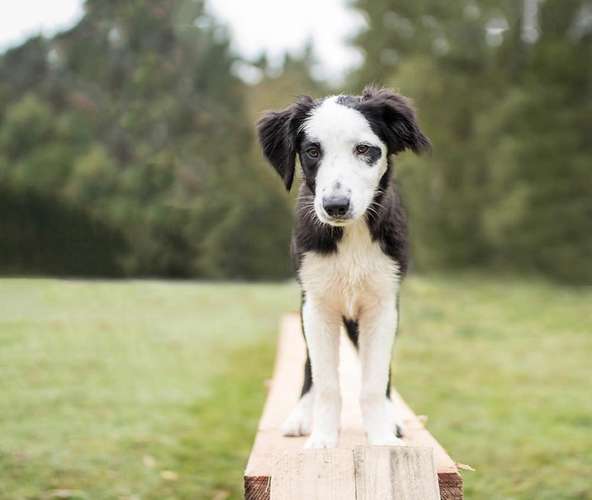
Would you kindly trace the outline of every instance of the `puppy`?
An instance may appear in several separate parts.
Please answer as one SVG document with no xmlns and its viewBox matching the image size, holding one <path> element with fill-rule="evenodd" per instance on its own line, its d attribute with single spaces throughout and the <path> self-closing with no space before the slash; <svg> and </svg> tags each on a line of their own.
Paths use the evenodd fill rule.
<svg viewBox="0 0 592 500">
<path fill-rule="evenodd" d="M 367 87 L 361 96 L 339 95 L 317 100 L 302 96 L 292 105 L 281 111 L 266 113 L 258 123 L 258 135 L 264 155 L 283 180 L 287 189 L 291 189 L 298 157 L 303 175 L 297 205 L 291 248 L 302 290 L 301 320 L 307 347 L 307 355 L 300 401 L 283 426 L 283 433 L 290 436 L 309 435 L 306 448 L 328 448 L 337 446 L 340 422 L 341 400 L 338 375 L 339 334 L 342 324 L 359 352 L 362 377 L 360 401 L 365 431 L 370 445 L 398 445 L 401 429 L 390 400 L 390 363 L 398 319 L 399 285 L 407 269 L 408 255 L 406 217 L 392 176 L 393 156 L 406 150 L 418 153 L 429 148 L 429 141 L 419 128 L 414 110 L 406 98 L 390 90 Z"/>
</svg>

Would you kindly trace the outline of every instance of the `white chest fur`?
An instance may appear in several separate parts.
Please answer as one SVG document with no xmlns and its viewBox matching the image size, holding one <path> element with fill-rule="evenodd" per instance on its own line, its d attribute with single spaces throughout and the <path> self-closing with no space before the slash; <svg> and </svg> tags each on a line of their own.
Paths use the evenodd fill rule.
<svg viewBox="0 0 592 500">
<path fill-rule="evenodd" d="M 300 280 L 307 297 L 313 297 L 347 318 L 356 319 L 362 309 L 378 304 L 387 297 L 391 299 L 397 292 L 399 284 L 399 268 L 396 262 L 382 252 L 378 244 L 372 240 L 365 221 L 361 220 L 344 228 L 344 234 L 338 245 L 338 252 L 328 255 L 322 255 L 315 252 L 306 253 L 303 258 L 299 273 Z"/>
</svg>

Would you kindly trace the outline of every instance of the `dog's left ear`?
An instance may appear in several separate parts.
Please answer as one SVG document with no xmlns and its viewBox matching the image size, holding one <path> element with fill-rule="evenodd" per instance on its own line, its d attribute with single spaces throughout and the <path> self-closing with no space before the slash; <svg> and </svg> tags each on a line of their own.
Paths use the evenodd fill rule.
<svg viewBox="0 0 592 500">
<path fill-rule="evenodd" d="M 257 122 L 257 128 L 259 139 L 264 155 L 283 180 L 287 190 L 291 189 L 295 171 L 297 139 L 301 127 L 314 104 L 312 97 L 304 96 L 299 98 L 293 105 L 281 111 L 269 111 Z"/>
<path fill-rule="evenodd" d="M 377 129 L 381 138 L 387 145 L 389 154 L 395 154 L 408 149 L 418 154 L 429 150 L 431 146 L 429 139 L 421 131 L 417 122 L 416 114 L 409 100 L 403 96 L 388 89 L 382 89 L 372 86 L 368 86 L 364 90 L 359 108 L 369 119 L 372 126 Z"/>
</svg>

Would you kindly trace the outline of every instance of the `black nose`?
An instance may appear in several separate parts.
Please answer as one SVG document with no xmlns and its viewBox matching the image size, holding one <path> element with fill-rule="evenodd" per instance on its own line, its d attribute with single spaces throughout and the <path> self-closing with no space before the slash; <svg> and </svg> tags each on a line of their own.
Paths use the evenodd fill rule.
<svg viewBox="0 0 592 500">
<path fill-rule="evenodd" d="M 344 217 L 348 213 L 350 205 L 350 201 L 348 197 L 342 196 L 331 196 L 333 197 L 323 198 L 323 207 L 326 213 L 331 217 Z"/>
</svg>

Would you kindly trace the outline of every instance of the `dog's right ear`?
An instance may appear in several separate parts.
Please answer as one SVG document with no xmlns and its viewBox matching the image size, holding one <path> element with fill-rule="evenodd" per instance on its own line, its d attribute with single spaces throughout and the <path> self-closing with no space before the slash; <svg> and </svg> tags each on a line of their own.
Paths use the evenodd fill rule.
<svg viewBox="0 0 592 500">
<path fill-rule="evenodd" d="M 314 104 L 314 100 L 307 96 L 299 98 L 293 105 L 281 111 L 269 111 L 257 122 L 257 128 L 259 139 L 264 155 L 283 180 L 287 191 L 292 187 L 295 169 L 297 140 L 302 126 Z"/>
</svg>

